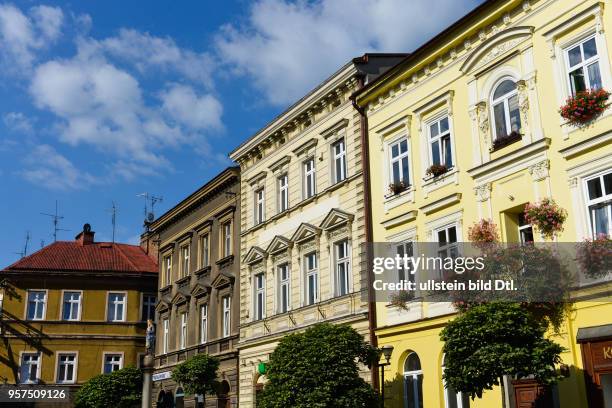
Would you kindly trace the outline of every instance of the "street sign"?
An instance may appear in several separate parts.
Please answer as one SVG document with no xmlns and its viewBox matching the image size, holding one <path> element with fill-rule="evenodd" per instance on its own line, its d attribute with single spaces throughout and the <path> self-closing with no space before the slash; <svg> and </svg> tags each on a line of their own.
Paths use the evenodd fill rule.
<svg viewBox="0 0 612 408">
<path fill-rule="evenodd" d="M 159 381 L 172 378 L 171 377 L 171 371 L 163 371 L 165 372 L 154 373 L 152 376 L 153 381 Z"/>
</svg>

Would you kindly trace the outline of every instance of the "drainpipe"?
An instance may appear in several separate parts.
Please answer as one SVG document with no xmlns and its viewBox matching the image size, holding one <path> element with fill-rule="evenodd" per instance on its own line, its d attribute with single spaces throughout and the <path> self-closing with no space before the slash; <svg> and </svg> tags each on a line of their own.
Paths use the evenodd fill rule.
<svg viewBox="0 0 612 408">
<path fill-rule="evenodd" d="M 373 243 L 372 221 L 371 198 L 369 160 L 369 144 L 367 116 L 364 109 L 357 105 L 354 94 L 351 97 L 352 105 L 360 115 L 361 156 L 364 193 L 365 231 L 366 243 Z M 368 310 L 369 332 L 370 342 L 373 347 L 377 347 L 377 339 L 375 331 L 377 325 L 376 312 L 376 305 L 374 295 L 372 288 L 373 282 L 372 256 L 370 251 L 366 248 L 367 252 L 366 257 L 366 268 L 368 287 Z M 374 389 L 379 391 L 379 382 L 378 367 L 375 363 L 371 369 L 371 382 Z M 364 76 L 363 74 L 358 77 L 358 88 L 361 89 L 364 85 Z"/>
</svg>

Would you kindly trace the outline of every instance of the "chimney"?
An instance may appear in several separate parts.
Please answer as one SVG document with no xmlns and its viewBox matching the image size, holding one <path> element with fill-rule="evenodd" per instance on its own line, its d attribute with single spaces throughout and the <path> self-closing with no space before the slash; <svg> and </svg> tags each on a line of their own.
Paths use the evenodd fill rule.
<svg viewBox="0 0 612 408">
<path fill-rule="evenodd" d="M 78 234 L 75 238 L 75 240 L 83 246 L 86 245 L 93 244 L 94 242 L 94 236 L 95 232 L 91 231 L 91 225 L 87 223 L 83 225 L 83 231 Z"/>
</svg>

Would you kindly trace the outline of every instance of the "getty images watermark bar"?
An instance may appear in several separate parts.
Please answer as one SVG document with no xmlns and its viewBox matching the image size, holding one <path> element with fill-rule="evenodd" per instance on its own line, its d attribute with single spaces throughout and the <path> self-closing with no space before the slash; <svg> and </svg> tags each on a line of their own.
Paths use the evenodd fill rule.
<svg viewBox="0 0 612 408">
<path fill-rule="evenodd" d="M 610 244 L 596 247 L 583 243 L 564 242 L 519 244 L 501 243 L 475 243 L 461 242 L 443 243 L 421 242 L 398 242 L 394 243 L 375 243 L 365 244 L 362 253 L 371 270 L 371 285 L 377 302 L 388 302 L 420 300 L 428 302 L 475 302 L 498 301 L 533 302 L 568 302 L 571 290 L 611 280 L 610 267 L 612 248 Z"/>
</svg>

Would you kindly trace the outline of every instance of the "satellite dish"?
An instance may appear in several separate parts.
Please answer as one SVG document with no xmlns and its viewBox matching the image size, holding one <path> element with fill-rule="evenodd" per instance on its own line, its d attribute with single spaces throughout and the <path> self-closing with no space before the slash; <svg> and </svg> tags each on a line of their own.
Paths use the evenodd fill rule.
<svg viewBox="0 0 612 408">
<path fill-rule="evenodd" d="M 153 213 L 151 212 L 150 211 L 147 215 L 147 221 L 149 222 L 153 222 L 155 218 Z"/>
</svg>

